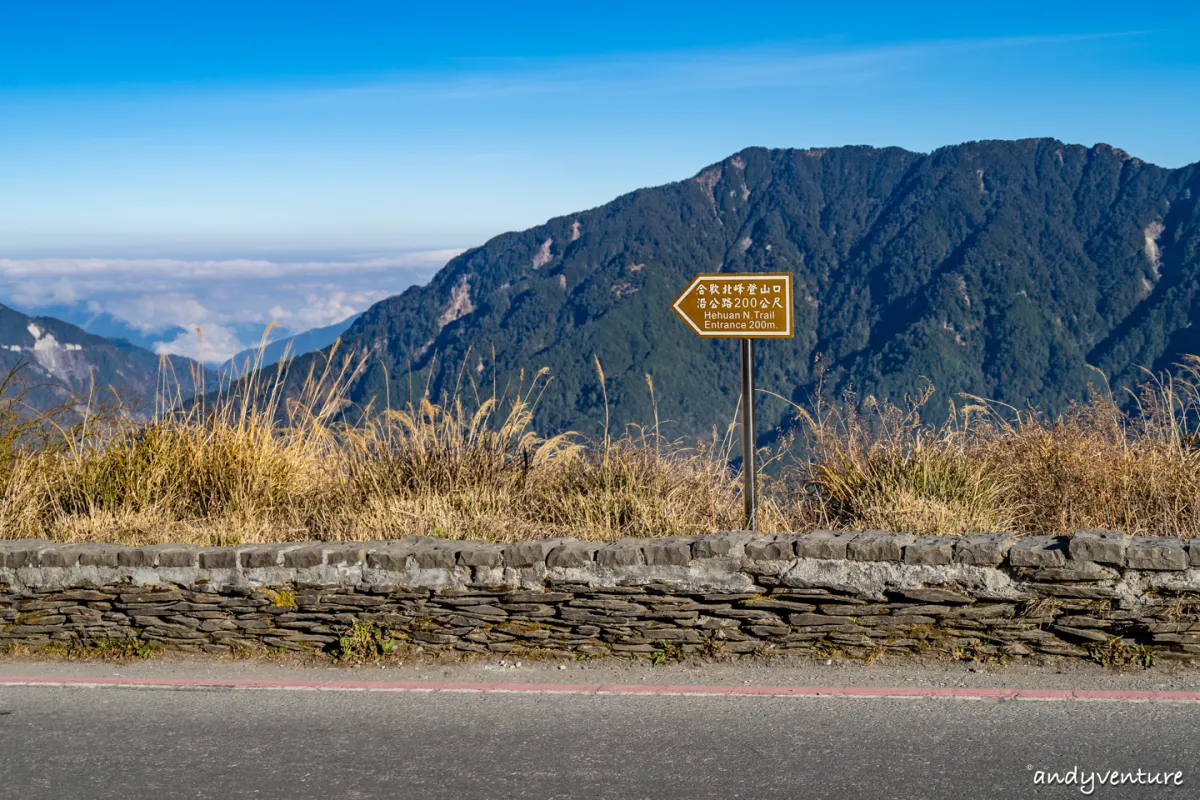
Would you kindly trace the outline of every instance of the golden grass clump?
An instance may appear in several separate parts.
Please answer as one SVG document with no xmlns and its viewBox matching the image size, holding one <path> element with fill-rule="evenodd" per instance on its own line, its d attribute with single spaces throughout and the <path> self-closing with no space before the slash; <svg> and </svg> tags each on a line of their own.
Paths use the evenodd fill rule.
<svg viewBox="0 0 1200 800">
<path fill-rule="evenodd" d="M 272 371 L 251 366 L 244 381 L 231 381 L 214 395 L 191 402 L 160 402 L 150 419 L 93 409 L 72 426 L 58 425 L 54 446 L 32 442 L 22 415 L 0 413 L 0 444 L 14 440 L 1 454 L 6 482 L 0 505 L 0 535 L 74 541 L 223 544 L 316 539 L 360 540 L 424 534 L 498 541 L 566 535 L 605 540 L 629 536 L 656 536 L 737 528 L 740 505 L 735 474 L 728 466 L 728 442 L 690 448 L 663 441 L 656 430 L 632 432 L 592 443 L 570 433 L 545 438 L 532 429 L 533 409 L 550 376 L 540 371 L 526 388 L 467 403 L 458 395 L 441 405 L 425 399 L 405 409 L 359 409 L 354 425 L 342 421 L 347 386 L 361 371 L 363 360 L 335 359 L 336 348 L 321 370 L 309 372 L 295 396 L 286 396 L 287 362 Z M 69 418 L 78 412 L 65 408 L 38 415 L 40 421 Z"/>
<path fill-rule="evenodd" d="M 38 535 L 56 539 L 134 542 L 189 541 L 221 543 L 251 540 L 277 526 L 292 531 L 320 488 L 324 460 L 333 447 L 331 421 L 338 403 L 325 389 L 350 377 L 347 366 L 334 375 L 327 364 L 323 374 L 310 374 L 297 398 L 287 401 L 282 392 L 285 370 L 281 367 L 273 384 L 262 385 L 264 371 L 251 371 L 235 391 L 223 387 L 212 405 L 202 395 L 190 403 L 160 392 L 149 419 L 119 404 L 102 407 L 74 402 L 36 416 L 60 431 L 53 446 L 19 446 L 7 454 L 7 480 L 0 504 L 0 522 L 6 535 Z M 22 416 L 0 413 L 0 430 L 18 422 Z M 68 429 L 57 421 L 74 420 Z"/>
<path fill-rule="evenodd" d="M 932 388 L 902 408 L 877 402 L 815 403 L 815 412 L 801 411 L 807 456 L 790 469 L 790 492 L 814 514 L 823 527 L 874 528 L 941 534 L 975 531 L 1011 531 L 1023 534 L 1066 534 L 1081 528 L 1112 529 L 1147 535 L 1191 536 L 1200 530 L 1200 360 L 1189 358 L 1172 374 L 1149 376 L 1132 398 L 1131 410 L 1125 411 L 1109 393 L 1100 393 L 1055 419 L 970 397 L 967 403 L 951 409 L 946 423 L 936 426 L 921 423 L 920 412 L 931 398 Z"/>
<path fill-rule="evenodd" d="M 457 391 L 439 403 L 426 398 L 401 409 L 350 408 L 346 396 L 365 363 L 335 349 L 300 381 L 289 381 L 287 358 L 272 370 L 248 363 L 245 375 L 191 401 L 161 390 L 152 413 L 140 416 L 119 403 L 76 399 L 53 411 L 33 412 L 12 374 L 0 387 L 0 536 L 145 544 L 164 542 L 216 544 L 304 540 L 370 540 L 420 534 L 499 541 L 567 535 L 596 540 L 713 532 L 741 528 L 740 475 L 730 465 L 736 427 L 691 446 L 661 436 L 653 380 L 645 379 L 656 414 L 652 426 L 610 434 L 606 401 L 604 435 L 591 441 L 571 432 L 545 437 L 534 430 L 534 411 L 550 377 L 543 369 L 510 391 Z M 939 534 L 985 531 L 1062 534 L 1078 528 L 1120 529 L 1136 534 L 1192 536 L 1200 527 L 1200 360 L 1189 360 L 1170 375 L 1150 376 L 1125 407 L 1106 392 L 1054 419 L 970 397 L 952 405 L 946 423 L 931 425 L 920 416 L 933 397 L 933 386 L 901 405 L 846 395 L 834 403 L 819 393 L 807 409 L 796 408 L 796 431 L 764 457 L 759 519 L 762 530 L 879 529 Z M 606 399 L 606 378 L 597 360 L 596 377 Z"/>
<path fill-rule="evenodd" d="M 953 422 L 939 427 L 922 424 L 920 414 L 934 392 L 930 385 L 921 396 L 910 401 L 905 408 L 868 398 L 861 404 L 850 394 L 835 403 L 818 394 L 810 411 L 796 408 L 801 423 L 800 448 L 805 457 L 784 472 L 789 493 L 822 527 L 903 531 L 925 533 L 1013 530 L 1017 522 L 1002 498 L 1003 487 L 969 449 L 969 440 Z"/>
<path fill-rule="evenodd" d="M 495 393 L 467 409 L 460 395 L 440 406 L 427 400 L 402 411 L 389 411 L 343 431 L 343 478 L 338 487 L 341 498 L 331 511 L 335 516 L 347 508 L 362 509 L 351 519 L 328 527 L 345 530 L 352 536 L 400 535 L 416 532 L 499 541 L 567 535 L 609 541 L 624 536 L 662 536 L 739 528 L 740 504 L 736 474 L 728 465 L 730 436 L 691 448 L 663 440 L 656 429 L 633 429 L 616 438 L 608 433 L 590 443 L 572 432 L 545 438 L 534 432 L 532 425 L 537 398 L 550 378 L 544 369 L 534 376 L 529 387 L 506 400 Z M 598 378 L 604 386 L 604 374 L 597 363 Z"/>
</svg>

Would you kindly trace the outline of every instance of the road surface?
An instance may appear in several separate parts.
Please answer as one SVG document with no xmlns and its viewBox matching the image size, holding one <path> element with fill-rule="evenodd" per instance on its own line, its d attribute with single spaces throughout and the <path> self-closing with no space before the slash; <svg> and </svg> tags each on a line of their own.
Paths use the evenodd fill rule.
<svg viewBox="0 0 1200 800">
<path fill-rule="evenodd" d="M 1087 774 L 1112 770 L 1176 773 L 1175 786 L 1093 786 L 1092 798 L 1180 798 L 1200 795 L 1200 702 L 718 695 L 366 691 L 170 686 L 0 685 L 0 798 L 18 800 L 104 800 L 108 798 L 279 798 L 285 800 L 328 798 L 646 798 L 656 800 L 675 798 L 908 798 L 921 799 L 1085 797 L 1078 786 L 1035 785 L 1038 770 Z M 100 676 L 123 681 L 111 667 L 82 665 L 68 669 L 70 681 Z M 0 675 L 29 678 L 66 672 L 0 663 Z M 341 675 L 354 680 L 378 677 L 365 671 Z M 275 675 L 260 668 L 254 675 L 260 684 Z"/>
</svg>

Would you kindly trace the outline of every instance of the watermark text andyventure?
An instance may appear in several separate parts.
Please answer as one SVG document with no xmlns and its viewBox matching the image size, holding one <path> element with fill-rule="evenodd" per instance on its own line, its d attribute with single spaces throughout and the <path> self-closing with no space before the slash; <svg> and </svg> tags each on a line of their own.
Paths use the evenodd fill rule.
<svg viewBox="0 0 1200 800">
<path fill-rule="evenodd" d="M 1092 795 L 1098 786 L 1139 785 L 1146 786 L 1181 786 L 1183 781 L 1183 771 L 1147 771 L 1139 768 L 1135 771 L 1109 770 L 1088 772 L 1076 766 L 1064 772 L 1058 772 L 1041 769 L 1034 771 L 1034 785 L 1053 785 L 1076 786 L 1082 795 Z M 1028 770 L 1034 770 L 1033 765 L 1027 765 Z"/>
</svg>

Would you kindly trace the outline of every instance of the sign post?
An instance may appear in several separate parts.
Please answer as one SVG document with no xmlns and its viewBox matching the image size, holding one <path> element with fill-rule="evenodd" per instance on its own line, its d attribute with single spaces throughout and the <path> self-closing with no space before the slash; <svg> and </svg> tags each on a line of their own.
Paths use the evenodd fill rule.
<svg viewBox="0 0 1200 800">
<path fill-rule="evenodd" d="M 741 338 L 740 343 L 742 410 L 742 446 L 743 464 L 745 529 L 749 531 L 757 531 L 756 502 L 757 482 L 755 403 L 754 348 L 754 338 Z"/>
<path fill-rule="evenodd" d="M 676 299 L 671 307 L 702 338 L 740 338 L 742 440 L 745 525 L 747 530 L 757 531 L 756 494 L 757 461 L 756 457 L 755 412 L 754 338 L 791 338 L 794 334 L 792 273 L 715 273 L 697 275 Z"/>
</svg>

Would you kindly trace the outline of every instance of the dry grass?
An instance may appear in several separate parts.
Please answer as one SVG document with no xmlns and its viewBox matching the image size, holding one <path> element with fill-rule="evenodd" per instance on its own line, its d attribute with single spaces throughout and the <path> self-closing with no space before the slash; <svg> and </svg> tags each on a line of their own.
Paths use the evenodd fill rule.
<svg viewBox="0 0 1200 800">
<path fill-rule="evenodd" d="M 367 540 L 419 534 L 498 541 L 566 535 L 596 540 L 709 532 L 741 527 L 740 475 L 728 465 L 736 428 L 691 446 L 661 437 L 658 423 L 590 441 L 572 433 L 543 437 L 531 425 L 538 398 L 551 377 L 540 372 L 511 390 L 481 397 L 472 383 L 441 404 L 426 400 L 404 409 L 358 409 L 355 426 L 342 422 L 347 386 L 363 366 L 335 352 L 321 370 L 308 373 L 297 397 L 282 394 L 287 367 L 258 371 L 205 403 L 160 402 L 150 421 L 140 421 L 115 404 L 31 414 L 11 380 L 0 387 L 0 536 L 77 541 L 221 544 L 299 540 Z M 1124 529 L 1132 533 L 1189 536 L 1200 529 L 1200 362 L 1190 360 L 1172 377 L 1149 377 L 1129 414 L 1104 394 L 1055 420 L 967 397 L 941 426 L 921 422 L 933 389 L 901 406 L 846 396 L 835 403 L 819 396 L 800 415 L 798 434 L 763 459 L 776 467 L 764 483 L 759 525 L 765 530 L 792 531 L 815 528 L 888 529 L 934 534 L 1003 529 L 1020 533 L 1060 533 L 1083 527 Z"/>
<path fill-rule="evenodd" d="M 362 409 L 356 426 L 337 421 L 346 407 L 345 390 L 363 364 L 334 356 L 321 372 L 307 375 L 297 398 L 283 397 L 286 368 L 251 373 L 255 378 L 205 404 L 162 403 L 149 423 L 118 413 L 97 413 L 70 427 L 55 424 L 65 410 L 40 415 L 35 424 L 58 431 L 52 444 L 28 435 L 32 423 L 14 411 L 0 409 L 0 442 L 5 484 L 0 504 L 0 535 L 72 541 L 226 543 L 302 540 L 367 540 L 421 534 L 500 541 L 565 535 L 604 540 L 633 536 L 659 536 L 737 528 L 742 510 L 735 474 L 727 464 L 732 435 L 690 448 L 663 440 L 654 428 L 589 442 L 571 433 L 545 438 L 531 428 L 534 405 L 550 376 L 540 372 L 511 392 L 463 401 L 464 392 L 441 405 L 427 401 L 401 410 Z M 772 525 L 785 525 L 770 506 L 764 513 Z"/>
<path fill-rule="evenodd" d="M 1171 375 L 1148 375 L 1126 412 L 1106 390 L 1055 419 L 974 398 L 952 409 L 944 426 L 923 425 L 919 414 L 931 398 L 931 389 L 902 408 L 873 402 L 815 403 L 815 412 L 801 412 L 806 459 L 790 468 L 789 490 L 824 527 L 873 528 L 947 534 L 974 531 L 1011 531 L 1023 534 L 1064 534 L 1080 528 L 1116 529 L 1143 535 L 1193 536 L 1200 531 L 1200 360 L 1190 358 Z"/>
</svg>

